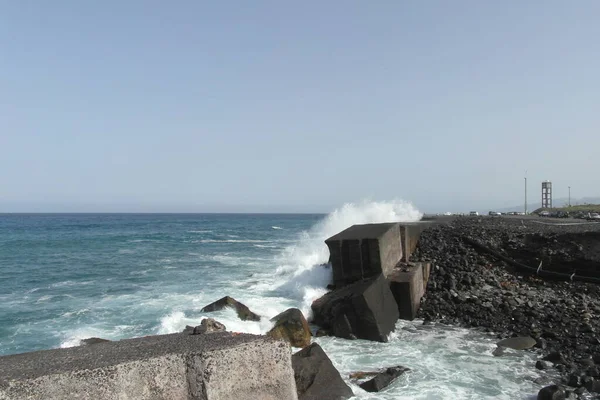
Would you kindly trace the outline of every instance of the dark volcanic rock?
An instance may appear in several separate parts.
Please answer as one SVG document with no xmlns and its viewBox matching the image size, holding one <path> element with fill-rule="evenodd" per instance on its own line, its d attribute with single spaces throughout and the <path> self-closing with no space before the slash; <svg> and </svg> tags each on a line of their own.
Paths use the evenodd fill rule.
<svg viewBox="0 0 600 400">
<path fill-rule="evenodd" d="M 271 321 L 275 323 L 274 327 L 267 333 L 267 335 L 276 339 L 282 339 L 290 343 L 294 347 L 298 347 L 303 348 L 311 344 L 311 332 L 307 322 L 304 316 L 300 310 L 296 308 L 291 308 L 283 312 L 272 318 Z"/>
<path fill-rule="evenodd" d="M 422 233 L 412 260 L 431 261 L 432 265 L 426 292 L 417 316 L 425 320 L 464 326 L 497 333 L 499 339 L 528 336 L 536 340 L 535 344 L 562 375 L 564 384 L 574 372 L 586 374 L 592 354 L 598 354 L 595 361 L 600 365 L 600 317 L 600 285 L 575 281 L 571 282 L 569 277 L 576 269 L 576 275 L 600 276 L 600 224 L 569 226 L 555 226 L 541 225 L 533 219 L 503 218 L 461 218 L 430 228 Z M 567 279 L 552 280 L 535 273 L 541 263 L 541 270 L 566 273 Z M 533 271 L 521 269 L 520 265 L 531 266 Z"/>
<path fill-rule="evenodd" d="M 347 399 L 353 396 L 353 392 L 341 377 L 322 348 L 318 344 L 314 343 L 296 353 L 292 357 L 292 363 L 298 396 L 298 400 L 342 400 Z"/>
<path fill-rule="evenodd" d="M 538 393 L 537 400 L 565 400 L 566 396 L 565 391 L 557 385 L 553 385 L 542 388 Z"/>
<path fill-rule="evenodd" d="M 110 342 L 110 340 L 94 337 L 90 338 L 89 338 L 81 340 L 81 345 L 90 345 L 107 342 Z"/>
<path fill-rule="evenodd" d="M 378 392 L 391 384 L 391 383 L 405 372 L 411 370 L 407 368 L 399 366 L 387 368 L 385 371 L 379 373 L 373 378 L 358 385 L 364 390 L 370 392 Z"/>
<path fill-rule="evenodd" d="M 240 302 L 228 296 L 226 296 L 202 308 L 201 312 L 209 312 L 222 310 L 224 308 L 228 307 L 233 308 L 236 310 L 238 317 L 242 320 L 260 321 L 260 316 L 254 313 L 246 306 Z"/>
<path fill-rule="evenodd" d="M 226 331 L 226 326 L 223 324 L 211 318 L 204 318 L 199 326 L 194 327 L 190 334 L 194 335 L 203 334 L 208 334 L 218 332 L 222 332 Z M 186 329 L 187 332 L 187 326 Z"/>
<path fill-rule="evenodd" d="M 399 317 L 398 307 L 387 282 L 382 274 L 377 277 L 358 282 L 333 291 L 314 301 L 311 307 L 314 314 L 313 322 L 318 325 L 331 330 L 334 336 L 350 339 L 354 337 L 363 339 L 386 342 L 388 333 L 392 332 Z"/>
<path fill-rule="evenodd" d="M 536 369 L 543 370 L 545 370 L 550 368 L 554 365 L 551 362 L 542 360 L 538 360 L 535 365 Z"/>
<path fill-rule="evenodd" d="M 519 350 L 529 349 L 535 346 L 536 340 L 530 337 L 511 337 L 513 338 L 508 338 L 500 341 L 496 344 L 500 347 L 504 347 Z"/>
</svg>

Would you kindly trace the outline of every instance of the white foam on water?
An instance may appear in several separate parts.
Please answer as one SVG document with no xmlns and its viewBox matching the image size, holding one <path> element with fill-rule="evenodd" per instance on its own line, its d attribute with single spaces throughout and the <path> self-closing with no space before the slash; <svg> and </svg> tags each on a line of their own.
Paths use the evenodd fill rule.
<svg viewBox="0 0 600 400">
<path fill-rule="evenodd" d="M 65 348 L 79 346 L 82 340 L 89 338 L 96 337 L 109 340 L 116 340 L 130 335 L 126 333 L 134 331 L 136 327 L 131 325 L 117 325 L 110 328 L 104 328 L 100 326 L 89 325 L 65 331 L 61 335 L 62 339 L 60 345 L 61 348 Z"/>
<path fill-rule="evenodd" d="M 324 241 L 328 238 L 355 224 L 394 222 L 410 222 L 420 220 L 423 214 L 416 209 L 411 203 L 400 200 L 382 202 L 365 201 L 359 204 L 348 203 L 328 215 L 309 230 L 302 233 L 300 237 L 296 243 L 285 248 L 281 254 L 274 260 L 277 265 L 275 282 L 266 280 L 266 284 L 285 295 L 299 301 L 298 307 L 305 313 L 309 313 L 311 303 L 325 292 L 325 287 L 331 282 L 332 274 L 331 269 L 324 268 L 323 264 L 328 263 L 329 253 Z"/>
<path fill-rule="evenodd" d="M 494 337 L 460 328 L 438 326 L 422 326 L 420 321 L 399 321 L 388 343 L 382 343 L 359 340 L 351 341 L 334 338 L 319 338 L 315 339 L 324 349 L 346 382 L 350 384 L 349 373 L 360 371 L 373 371 L 386 367 L 401 365 L 411 369 L 383 391 L 373 395 L 352 384 L 357 399 L 481 399 L 485 398 L 504 399 L 524 399 L 538 392 L 541 386 L 532 381 L 544 375 L 549 381 L 557 377 L 549 373 L 535 370 L 534 366 L 537 358 L 535 353 L 514 351 L 501 357 L 493 357 L 492 352 L 496 347 Z"/>
<path fill-rule="evenodd" d="M 277 226 L 272 226 L 271 228 L 275 230 L 281 230 L 284 228 Z"/>
</svg>

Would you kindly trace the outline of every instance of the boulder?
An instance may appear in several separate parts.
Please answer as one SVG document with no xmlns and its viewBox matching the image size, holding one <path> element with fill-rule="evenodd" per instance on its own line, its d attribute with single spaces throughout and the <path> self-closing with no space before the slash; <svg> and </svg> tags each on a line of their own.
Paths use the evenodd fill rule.
<svg viewBox="0 0 600 400">
<path fill-rule="evenodd" d="M 301 311 L 296 308 L 291 308 L 283 312 L 272 318 L 271 321 L 275 323 L 274 327 L 267 333 L 267 335 L 276 339 L 282 339 L 290 343 L 294 347 L 298 347 L 303 348 L 311 344 L 311 332 L 307 322 Z"/>
<path fill-rule="evenodd" d="M 381 274 L 376 277 L 358 282 L 333 291 L 314 301 L 311 307 L 314 315 L 313 322 L 318 325 L 331 331 L 334 336 L 350 339 L 355 338 L 386 342 L 388 334 L 393 331 L 399 316 L 398 307 L 387 281 Z"/>
<path fill-rule="evenodd" d="M 218 311 L 228 307 L 235 309 L 239 318 L 244 321 L 248 320 L 253 321 L 260 321 L 260 316 L 251 311 L 249 308 L 242 303 L 228 296 L 226 296 L 202 308 L 201 312 L 207 312 Z"/>
<path fill-rule="evenodd" d="M 399 366 L 388 368 L 378 373 L 371 379 L 365 382 L 358 384 L 362 389 L 369 392 L 378 392 L 382 390 L 386 387 L 390 385 L 391 383 L 405 372 L 411 370 L 405 367 Z"/>
<path fill-rule="evenodd" d="M 292 355 L 292 365 L 297 388 L 298 400 L 342 400 L 347 399 L 353 396 L 353 392 L 350 388 L 344 381 L 324 351 L 316 342 Z"/>
<path fill-rule="evenodd" d="M 538 393 L 537 400 L 565 400 L 566 395 L 563 389 L 556 385 L 553 385 L 542 388 Z"/>
<path fill-rule="evenodd" d="M 538 360 L 535 365 L 536 369 L 543 370 L 545 370 L 549 369 L 554 365 L 551 362 L 542 360 Z"/>
<path fill-rule="evenodd" d="M 94 337 L 90 337 L 92 338 L 89 338 L 81 340 L 81 345 L 91 345 L 101 343 L 110 342 L 110 340 Z"/>
<path fill-rule="evenodd" d="M 512 337 L 500 341 L 496 344 L 500 347 L 510 348 L 516 350 L 521 350 L 533 348 L 537 344 L 536 340 L 530 337 Z"/>
<path fill-rule="evenodd" d="M 218 332 L 225 332 L 227 327 L 223 324 L 211 318 L 206 318 L 202 320 L 200 325 L 193 328 L 192 332 L 190 334 L 194 335 L 203 334 L 208 334 Z"/>
</svg>

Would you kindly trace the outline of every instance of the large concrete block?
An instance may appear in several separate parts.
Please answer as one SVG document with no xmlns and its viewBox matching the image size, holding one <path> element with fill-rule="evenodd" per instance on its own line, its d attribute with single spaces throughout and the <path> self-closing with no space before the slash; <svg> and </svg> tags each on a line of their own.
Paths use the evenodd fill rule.
<svg viewBox="0 0 600 400">
<path fill-rule="evenodd" d="M 402 261 L 409 262 L 411 256 L 416 249 L 421 233 L 426 229 L 432 226 L 433 222 L 427 221 L 418 221 L 416 222 L 409 222 L 400 224 L 400 229 L 401 239 L 403 251 Z"/>
<path fill-rule="evenodd" d="M 390 288 L 398 305 L 399 315 L 400 319 L 408 320 L 412 320 L 416 317 L 420 304 L 421 299 L 424 294 L 424 290 L 423 267 L 421 263 L 416 263 L 396 268 L 388 278 L 390 282 Z"/>
<path fill-rule="evenodd" d="M 399 314 L 398 307 L 387 281 L 380 273 L 377 277 L 355 283 L 335 290 L 314 301 L 311 307 L 314 315 L 314 323 L 332 331 L 335 336 L 346 338 L 355 338 L 386 342 L 389 333 L 394 330 Z"/>
<path fill-rule="evenodd" d="M 207 400 L 244 399 L 259 400 L 297 399 L 289 344 L 263 336 L 225 333 L 215 333 L 208 335 L 177 334 L 146 337 L 71 348 L 50 350 L 0 357 L 0 400 L 93 399 L 186 400 L 190 399 Z"/>
<path fill-rule="evenodd" d="M 338 287 L 380 274 L 387 275 L 401 259 L 402 253 L 400 229 L 398 223 L 382 223 L 378 224 L 355 225 L 331 237 L 325 241 L 330 251 L 330 260 L 333 270 L 334 284 Z"/>
</svg>

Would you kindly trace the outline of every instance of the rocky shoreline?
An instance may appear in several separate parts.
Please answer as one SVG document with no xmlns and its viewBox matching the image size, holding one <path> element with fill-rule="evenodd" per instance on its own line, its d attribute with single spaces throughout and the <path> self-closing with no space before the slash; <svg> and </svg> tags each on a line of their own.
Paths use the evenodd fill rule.
<svg viewBox="0 0 600 400">
<path fill-rule="evenodd" d="M 600 277 L 600 224 L 563 225 L 557 226 L 542 224 L 535 220 L 506 218 L 459 218 L 429 229 L 422 233 L 414 258 L 431 261 L 432 267 L 428 283 L 418 316 L 428 323 L 432 321 L 478 329 L 497 334 L 499 339 L 514 337 L 532 337 L 541 356 L 537 368 L 555 368 L 561 375 L 566 391 L 579 395 L 587 392 L 600 392 L 600 321 L 600 285 L 576 280 Z M 546 270 L 553 276 L 568 277 L 566 281 L 544 277 Z"/>
</svg>

